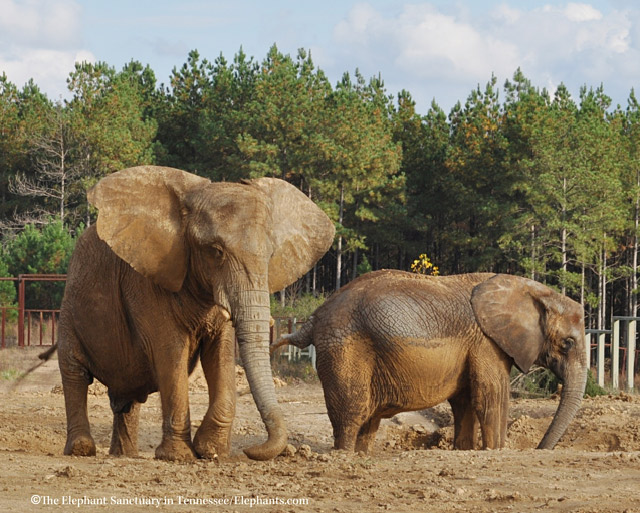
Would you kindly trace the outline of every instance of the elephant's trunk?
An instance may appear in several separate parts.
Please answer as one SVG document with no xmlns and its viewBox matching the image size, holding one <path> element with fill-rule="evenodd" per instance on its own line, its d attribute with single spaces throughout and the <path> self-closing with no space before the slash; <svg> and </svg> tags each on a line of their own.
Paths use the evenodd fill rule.
<svg viewBox="0 0 640 513">
<path fill-rule="evenodd" d="M 560 376 L 563 380 L 563 387 L 560 402 L 554 418 L 547 431 L 537 448 L 540 449 L 553 449 L 566 430 L 568 426 L 576 415 L 583 397 L 587 378 L 587 367 L 579 362 L 575 362 L 569 366 L 564 376 Z"/>
<path fill-rule="evenodd" d="M 235 312 L 235 329 L 238 340 L 240 353 L 250 388 L 255 402 L 266 428 L 268 435 L 267 441 L 262 444 L 244 449 L 245 454 L 251 459 L 260 460 L 272 459 L 283 451 L 287 443 L 287 432 L 283 414 L 277 402 L 269 358 L 269 324 L 270 318 L 269 295 L 267 291 L 252 291 L 243 293 Z"/>
</svg>

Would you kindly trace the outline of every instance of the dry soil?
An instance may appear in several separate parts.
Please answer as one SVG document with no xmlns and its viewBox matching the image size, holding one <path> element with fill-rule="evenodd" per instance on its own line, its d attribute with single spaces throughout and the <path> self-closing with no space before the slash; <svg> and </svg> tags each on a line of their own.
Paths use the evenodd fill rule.
<svg viewBox="0 0 640 513">
<path fill-rule="evenodd" d="M 451 451 L 452 416 L 445 404 L 424 412 L 405 413 L 383 422 L 371 454 L 353 454 L 332 450 L 332 435 L 320 384 L 277 382 L 277 393 L 288 422 L 291 444 L 286 454 L 266 463 L 247 460 L 240 449 L 264 439 L 264 430 L 240 369 L 238 373 L 238 411 L 234 426 L 233 454 L 229 461 L 198 461 L 184 465 L 154 460 L 154 447 L 159 443 L 161 424 L 159 397 L 155 393 L 142 408 L 140 428 L 140 455 L 136 458 L 115 458 L 108 455 L 112 419 L 105 388 L 99 383 L 92 385 L 89 397 L 90 421 L 99 452 L 96 457 L 83 458 L 62 456 L 65 439 L 65 412 L 56 360 L 52 360 L 21 382 L 5 379 L 0 382 L 0 512 L 110 511 L 125 512 L 167 511 L 172 512 L 362 512 L 366 511 L 427 512 L 629 512 L 640 513 L 640 397 L 622 394 L 585 400 L 578 415 L 555 451 L 535 450 L 557 406 L 557 399 L 512 400 L 507 448 L 499 451 Z M 195 371 L 189 390 L 194 431 L 207 408 L 208 395 L 201 372 Z M 35 359 L 38 349 L 10 349 L 0 351 L 0 368 L 6 369 L 12 359 L 25 369 Z"/>
</svg>

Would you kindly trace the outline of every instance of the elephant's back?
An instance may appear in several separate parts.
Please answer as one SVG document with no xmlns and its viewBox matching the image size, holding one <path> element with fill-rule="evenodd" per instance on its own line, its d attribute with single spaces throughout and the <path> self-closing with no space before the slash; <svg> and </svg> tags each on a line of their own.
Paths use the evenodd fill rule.
<svg viewBox="0 0 640 513">
<path fill-rule="evenodd" d="M 470 301 L 472 290 L 478 284 L 494 275 L 492 274 L 472 274 L 445 276 L 427 276 L 394 270 L 384 270 L 365 274 L 341 290 L 332 311 L 348 313 L 352 323 L 357 330 L 369 333 L 372 337 L 399 338 L 446 338 L 458 336 L 474 326 L 474 316 Z"/>
</svg>

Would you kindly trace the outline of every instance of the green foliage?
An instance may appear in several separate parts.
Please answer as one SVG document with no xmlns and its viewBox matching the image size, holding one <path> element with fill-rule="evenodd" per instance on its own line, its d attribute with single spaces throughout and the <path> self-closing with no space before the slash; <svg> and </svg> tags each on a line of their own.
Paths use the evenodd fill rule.
<svg viewBox="0 0 640 513">
<path fill-rule="evenodd" d="M 270 297 L 271 305 L 271 313 L 272 317 L 294 317 L 301 321 L 309 318 L 310 315 L 319 307 L 323 304 L 326 298 L 324 295 L 303 294 L 299 297 L 294 297 L 293 301 L 283 307 L 280 301 L 273 296 Z"/>
<path fill-rule="evenodd" d="M 526 397 L 548 397 L 557 392 L 560 382 L 553 372 L 547 369 L 541 368 L 535 368 L 526 374 L 523 374 L 514 367 L 511 373 L 512 378 L 511 382 L 512 386 L 512 392 L 518 395 Z"/>
<path fill-rule="evenodd" d="M 588 369 L 586 386 L 585 389 L 585 397 L 592 397 L 604 395 L 607 395 L 608 393 L 604 388 L 597 384 L 597 382 L 591 370 L 592 369 Z"/>
<path fill-rule="evenodd" d="M 357 272 L 358 276 L 365 274 L 372 271 L 373 270 L 371 265 L 366 255 L 363 255 L 361 261 L 357 266 Z"/>
<path fill-rule="evenodd" d="M 511 373 L 512 392 L 518 395 L 526 397 L 548 397 L 557 392 L 560 382 L 553 372 L 547 369 L 540 368 L 536 368 L 524 375 L 514 367 Z M 593 397 L 601 395 L 606 395 L 608 392 L 597 384 L 591 369 L 587 370 L 587 379 L 584 396 L 587 397 Z"/>
<path fill-rule="evenodd" d="M 21 274 L 66 274 L 69 260 L 75 244 L 75 240 L 59 221 L 52 221 L 40 229 L 33 225 L 27 225 L 23 231 L 5 245 L 4 260 L 9 275 L 14 276 Z M 34 282 L 28 284 L 25 294 L 27 308 L 39 308 L 50 309 L 59 307 L 64 289 L 64 283 L 56 282 Z"/>
<path fill-rule="evenodd" d="M 0 281 L 0 306 L 14 306 L 16 299 L 16 290 L 14 282 L 10 281 Z M 7 277 L 11 277 L 7 264 L 2 256 L 0 252 L 0 278 Z"/>
</svg>

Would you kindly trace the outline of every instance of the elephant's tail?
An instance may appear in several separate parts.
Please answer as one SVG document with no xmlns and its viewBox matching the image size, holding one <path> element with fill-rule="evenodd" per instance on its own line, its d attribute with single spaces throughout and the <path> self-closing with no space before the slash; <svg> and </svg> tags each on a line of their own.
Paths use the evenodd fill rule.
<svg viewBox="0 0 640 513">
<path fill-rule="evenodd" d="M 43 363 L 49 360 L 53 354 L 57 349 L 57 343 L 53 344 L 51 348 L 50 348 L 46 351 L 38 355 L 39 359 L 44 361 Z"/>
<path fill-rule="evenodd" d="M 44 364 L 50 359 L 53 354 L 57 349 L 58 345 L 59 344 L 55 343 L 49 349 L 44 352 L 39 354 L 38 357 L 41 361 L 33 366 L 21 375 L 14 383 L 11 388 L 14 389 L 28 376 L 38 368 Z"/>
<path fill-rule="evenodd" d="M 301 349 L 305 348 L 313 343 L 313 332 L 314 318 L 312 315 L 302 326 L 302 327 L 295 332 L 281 336 L 280 339 L 273 344 L 270 349 L 270 353 L 273 354 L 276 349 L 286 345 L 292 345 Z"/>
</svg>

